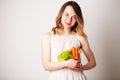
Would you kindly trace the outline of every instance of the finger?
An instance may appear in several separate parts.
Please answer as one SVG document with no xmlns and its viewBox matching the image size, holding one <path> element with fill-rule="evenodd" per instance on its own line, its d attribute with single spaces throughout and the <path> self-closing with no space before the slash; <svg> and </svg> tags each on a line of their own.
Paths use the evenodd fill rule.
<svg viewBox="0 0 120 80">
<path fill-rule="evenodd" d="M 73 58 L 76 60 L 79 60 L 78 57 Z"/>
<path fill-rule="evenodd" d="M 82 68 L 82 64 L 80 63 L 79 62 L 80 68 Z"/>
</svg>

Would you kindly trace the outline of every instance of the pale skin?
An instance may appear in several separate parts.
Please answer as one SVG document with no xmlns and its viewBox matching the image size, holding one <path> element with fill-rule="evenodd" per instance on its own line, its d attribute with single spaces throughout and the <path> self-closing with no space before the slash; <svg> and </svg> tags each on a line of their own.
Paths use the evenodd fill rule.
<svg viewBox="0 0 120 80">
<path fill-rule="evenodd" d="M 51 32 L 47 32 L 49 33 L 45 33 L 43 37 L 41 49 L 42 51 L 42 59 L 43 65 L 45 70 L 50 71 L 58 70 L 63 68 L 67 68 L 78 71 L 88 70 L 91 69 L 96 66 L 96 63 L 94 55 L 91 49 L 90 48 L 89 43 L 87 39 L 81 36 L 80 35 L 80 40 L 81 44 L 79 45 L 82 45 L 82 50 L 86 57 L 88 61 L 85 65 L 83 65 L 79 62 L 81 61 L 77 59 L 70 59 L 65 61 L 59 62 L 51 62 L 51 51 L 50 42 Z M 76 15 L 72 7 L 71 6 L 67 6 L 64 11 L 61 19 L 61 23 L 63 24 L 64 30 L 62 34 L 64 36 L 66 36 L 70 34 L 75 34 L 75 32 L 71 32 L 70 30 L 72 26 L 76 23 L 77 19 L 76 21 Z"/>
</svg>

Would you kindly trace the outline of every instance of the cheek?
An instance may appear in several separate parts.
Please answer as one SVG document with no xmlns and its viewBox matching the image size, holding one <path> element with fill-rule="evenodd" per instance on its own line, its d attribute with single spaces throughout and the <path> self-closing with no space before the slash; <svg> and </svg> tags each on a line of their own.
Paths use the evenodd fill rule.
<svg viewBox="0 0 120 80">
<path fill-rule="evenodd" d="M 61 21 L 65 21 L 66 19 L 67 18 L 63 17 L 62 16 Z"/>
<path fill-rule="evenodd" d="M 77 21 L 73 21 L 72 24 L 73 27 L 75 25 Z"/>
<path fill-rule="evenodd" d="M 66 19 L 65 18 L 65 17 L 63 17 L 61 18 L 61 22 L 63 25 Z"/>
</svg>

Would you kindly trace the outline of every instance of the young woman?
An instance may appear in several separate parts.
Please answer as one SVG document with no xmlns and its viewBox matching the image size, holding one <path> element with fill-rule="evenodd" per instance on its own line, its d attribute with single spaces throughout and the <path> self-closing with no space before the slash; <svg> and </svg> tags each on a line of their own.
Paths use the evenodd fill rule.
<svg viewBox="0 0 120 80">
<path fill-rule="evenodd" d="M 45 70 L 50 71 L 51 74 L 50 75 L 49 80 L 86 80 L 86 77 L 84 73 L 83 72 L 84 70 L 88 70 L 91 69 L 96 66 L 96 63 L 94 55 L 91 49 L 90 50 L 89 42 L 88 42 L 86 34 L 85 34 L 83 29 L 84 27 L 84 22 L 80 6 L 74 1 L 68 1 L 62 6 L 56 19 L 56 26 L 52 28 L 52 31 L 50 32 L 48 32 L 43 35 L 42 46 L 42 59 L 43 65 Z M 69 49 L 74 46 L 78 48 L 79 50 L 80 48 L 85 55 L 88 61 L 85 65 L 82 65 L 80 58 L 73 58 L 59 62 L 57 57 L 61 52 Z"/>
</svg>

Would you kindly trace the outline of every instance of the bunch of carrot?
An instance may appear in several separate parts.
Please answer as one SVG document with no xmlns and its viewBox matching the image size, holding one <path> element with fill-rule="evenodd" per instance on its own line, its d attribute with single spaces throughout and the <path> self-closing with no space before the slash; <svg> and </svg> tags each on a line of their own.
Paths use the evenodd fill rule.
<svg viewBox="0 0 120 80">
<path fill-rule="evenodd" d="M 75 47 L 73 47 L 69 50 L 71 50 L 70 53 L 71 56 L 78 58 L 80 53 L 81 53 L 81 50 L 77 50 L 79 49 Z"/>
<path fill-rule="evenodd" d="M 80 52 L 81 54 L 81 49 L 79 50 L 78 48 L 74 47 L 71 48 L 71 49 L 61 52 L 57 57 L 59 62 L 62 61 L 67 60 L 73 58 L 79 58 Z"/>
</svg>

